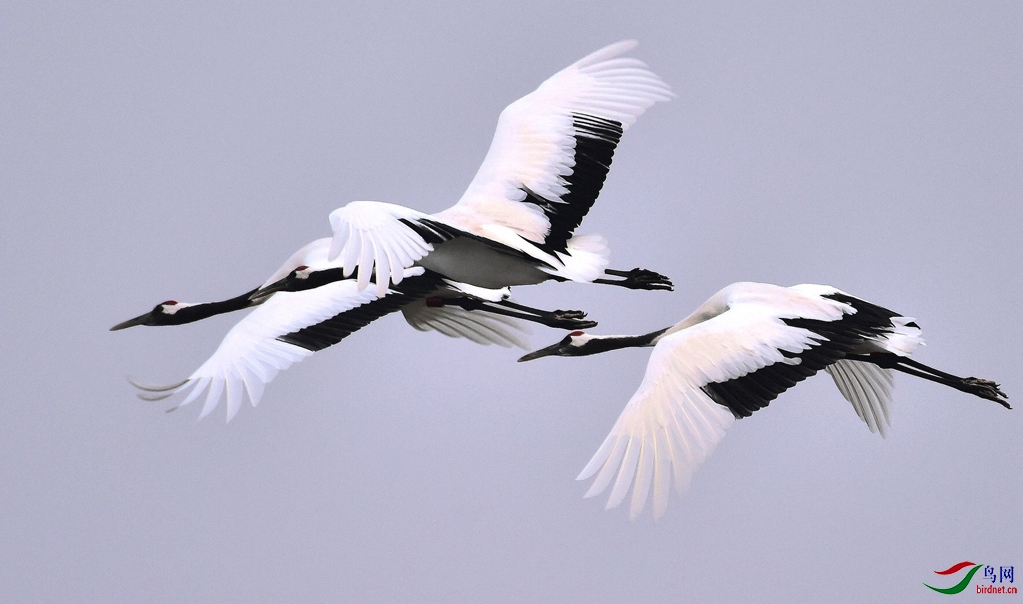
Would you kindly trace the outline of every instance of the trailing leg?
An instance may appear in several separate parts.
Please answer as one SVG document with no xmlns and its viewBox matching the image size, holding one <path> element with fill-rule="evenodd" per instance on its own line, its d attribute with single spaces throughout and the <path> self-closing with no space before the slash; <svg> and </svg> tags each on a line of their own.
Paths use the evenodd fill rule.
<svg viewBox="0 0 1023 604">
<path fill-rule="evenodd" d="M 608 276 L 624 277 L 620 280 L 615 280 L 599 278 L 594 280 L 594 283 L 621 286 L 629 289 L 650 290 L 660 290 L 673 291 L 673 285 L 669 278 L 656 272 L 640 268 L 636 268 L 629 271 L 610 269 L 604 271 Z"/>
<path fill-rule="evenodd" d="M 538 323 L 553 328 L 575 330 L 592 328 L 598 324 L 594 321 L 583 320 L 587 313 L 573 310 L 566 311 L 560 310 L 546 311 L 514 303 L 507 300 L 499 301 L 490 301 L 472 297 L 463 296 L 461 297 L 434 297 L 426 299 L 427 305 L 435 307 L 442 306 L 457 306 L 466 310 L 473 311 L 487 312 Z"/>
<path fill-rule="evenodd" d="M 869 362 L 884 368 L 896 370 L 911 375 L 932 381 L 997 403 L 1008 409 L 1012 408 L 1007 401 L 1007 396 L 1000 388 L 999 384 L 989 380 L 973 377 L 960 377 L 936 369 L 909 358 L 890 353 L 873 353 L 864 355 L 848 355 L 846 359 Z"/>
</svg>

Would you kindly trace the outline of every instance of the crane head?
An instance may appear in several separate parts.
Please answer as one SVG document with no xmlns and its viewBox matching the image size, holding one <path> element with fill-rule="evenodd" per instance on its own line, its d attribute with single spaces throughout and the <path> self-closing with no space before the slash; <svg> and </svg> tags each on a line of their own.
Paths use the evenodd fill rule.
<svg viewBox="0 0 1023 604">
<path fill-rule="evenodd" d="M 581 356 L 593 353 L 586 351 L 586 344 L 596 337 L 581 331 L 571 332 L 558 342 L 552 345 L 527 354 L 518 359 L 519 362 L 529 361 L 548 356 Z"/>
<path fill-rule="evenodd" d="M 177 320 L 175 316 L 179 310 L 194 305 L 173 300 L 168 300 L 155 306 L 152 311 L 120 323 L 110 328 L 111 331 L 115 331 L 138 325 L 171 325 L 178 324 L 185 321 Z"/>
</svg>

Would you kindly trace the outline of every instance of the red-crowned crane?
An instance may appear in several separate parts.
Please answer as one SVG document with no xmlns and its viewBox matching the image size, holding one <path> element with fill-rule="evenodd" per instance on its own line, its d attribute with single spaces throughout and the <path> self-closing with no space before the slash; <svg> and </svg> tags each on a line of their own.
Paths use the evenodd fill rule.
<svg viewBox="0 0 1023 604">
<path fill-rule="evenodd" d="M 636 517 L 644 508 L 652 489 L 654 515 L 659 518 L 666 509 L 672 477 L 680 495 L 694 472 L 720 440 L 729 424 L 762 408 L 781 393 L 822 369 L 831 375 L 839 390 L 873 432 L 887 433 L 894 370 L 923 378 L 1011 407 L 997 384 L 989 380 L 957 377 L 914 361 L 908 356 L 923 343 L 919 326 L 911 319 L 826 285 L 779 286 L 755 283 L 737 283 L 724 288 L 676 325 L 639 336 L 598 336 L 575 330 L 556 344 L 521 357 L 520 362 L 547 356 L 583 356 L 628 347 L 654 347 L 641 385 L 626 406 L 603 444 L 578 476 L 578 481 L 597 476 L 585 496 L 596 496 L 614 482 L 607 505 L 610 509 L 620 504 L 632 487 L 630 517 Z"/>
<path fill-rule="evenodd" d="M 156 388 L 151 398 L 163 398 L 193 384 L 187 403 L 209 386 L 204 415 L 214 408 L 226 389 L 229 419 L 238 411 L 243 385 L 253 405 L 277 371 L 386 313 L 401 309 L 411 324 L 481 341 L 508 344 L 518 342 L 495 315 L 505 315 L 570 329 L 595 325 L 576 311 L 538 311 L 507 300 L 507 286 L 539 283 L 549 279 L 605 283 L 636 289 L 671 290 L 669 279 L 648 270 L 617 271 L 609 269 L 606 242 L 599 236 L 572 236 L 600 193 L 620 137 L 650 105 L 671 98 L 671 89 L 639 60 L 620 56 L 637 45 L 627 40 L 601 49 L 555 74 L 534 91 L 508 106 L 501 114 L 492 144 L 479 170 L 458 203 L 434 216 L 382 202 L 353 202 L 331 214 L 333 241 L 319 240 L 300 250 L 259 289 L 219 302 L 192 305 L 169 300 L 145 314 L 115 326 L 182 324 L 261 303 L 260 307 L 233 328 L 212 358 L 186 381 L 168 388 Z M 313 342 L 294 333 L 324 333 L 326 322 L 335 335 Z M 362 292 L 374 281 L 376 300 Z M 487 316 L 470 315 L 471 310 L 486 310 Z"/>
<path fill-rule="evenodd" d="M 338 267 L 326 259 L 330 238 L 316 240 L 295 253 L 260 288 L 221 302 L 194 304 L 169 301 L 157 305 L 152 311 L 111 327 L 114 331 L 137 325 L 178 325 L 252 306 L 258 307 L 233 327 L 212 357 L 186 380 L 169 386 L 136 386 L 145 392 L 139 396 L 146 400 L 161 400 L 191 386 L 191 392 L 176 408 L 192 401 L 208 388 L 208 393 L 201 417 L 212 411 L 226 392 L 228 421 L 239 411 L 245 390 L 253 407 L 257 404 L 267 383 L 289 365 L 332 345 L 380 317 L 400 310 L 409 324 L 421 331 L 434 330 L 448 336 L 465 338 L 477 343 L 526 348 L 520 337 L 522 330 L 515 318 L 559 328 L 596 325 L 577 311 L 544 311 L 510 302 L 507 289 L 491 290 L 457 283 L 418 266 L 405 269 L 404 280 L 380 296 L 374 291 L 360 291 L 354 278 L 317 281 Z"/>
<path fill-rule="evenodd" d="M 592 206 L 605 181 L 616 148 L 624 132 L 655 102 L 669 100 L 673 94 L 667 84 L 637 59 L 619 56 L 636 46 L 636 41 L 623 41 L 598 50 L 550 77 L 531 93 L 510 104 L 501 113 L 489 151 L 470 185 L 455 206 L 431 215 L 398 205 L 371 201 L 354 201 L 330 214 L 334 238 L 328 258 L 340 260 L 346 277 L 357 271 L 360 291 L 375 277 L 379 294 L 402 279 L 402 271 L 414 263 L 459 282 L 492 289 L 538 283 L 546 280 L 596 282 L 638 289 L 672 289 L 669 279 L 643 268 L 626 271 L 608 269 L 608 250 L 600 236 L 572 236 Z"/>
</svg>

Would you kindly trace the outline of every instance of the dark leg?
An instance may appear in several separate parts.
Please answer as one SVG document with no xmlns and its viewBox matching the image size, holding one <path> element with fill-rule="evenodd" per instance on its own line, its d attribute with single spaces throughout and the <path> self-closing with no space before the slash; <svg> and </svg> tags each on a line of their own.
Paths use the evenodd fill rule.
<svg viewBox="0 0 1023 604">
<path fill-rule="evenodd" d="M 515 303 L 509 300 L 504 300 L 493 304 L 497 304 L 503 307 L 534 314 L 548 314 L 565 319 L 576 319 L 580 320 L 585 318 L 587 313 L 575 310 L 566 310 L 544 311 Z"/>
<path fill-rule="evenodd" d="M 884 368 L 892 369 L 929 380 L 997 403 L 1010 410 L 1011 408 L 1007 401 L 1007 395 L 1000 390 L 999 384 L 989 380 L 972 377 L 964 378 L 938 370 L 911 359 L 891 353 L 875 353 L 866 355 L 848 355 L 846 359 L 869 362 Z"/>
<path fill-rule="evenodd" d="M 507 301 L 493 302 L 470 297 L 434 297 L 427 299 L 427 306 L 457 306 L 466 310 L 486 312 L 534 322 L 554 328 L 563 329 L 587 329 L 597 326 L 596 322 L 583 320 L 585 313 L 578 311 L 546 311 L 525 306 Z"/>
<path fill-rule="evenodd" d="M 594 283 L 613 285 L 624 287 L 631 289 L 650 290 L 662 290 L 673 291 L 673 285 L 669 278 L 658 273 L 644 269 L 636 268 L 629 271 L 624 271 L 612 269 L 605 269 L 605 274 L 618 277 L 624 277 L 620 280 L 600 279 L 594 280 Z"/>
</svg>

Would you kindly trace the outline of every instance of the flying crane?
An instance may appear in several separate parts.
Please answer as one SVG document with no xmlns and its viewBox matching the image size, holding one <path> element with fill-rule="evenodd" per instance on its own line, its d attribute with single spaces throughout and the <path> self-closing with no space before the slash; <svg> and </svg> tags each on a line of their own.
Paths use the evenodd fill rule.
<svg viewBox="0 0 1023 604">
<path fill-rule="evenodd" d="M 630 516 L 635 518 L 644 508 L 652 490 L 654 517 L 663 516 L 673 475 L 675 488 L 681 496 L 696 468 L 706 459 L 734 420 L 748 416 L 767 405 L 781 393 L 822 369 L 831 375 L 840 391 L 871 430 L 885 435 L 890 422 L 891 395 L 896 371 L 926 379 L 1010 407 L 998 384 L 985 379 L 959 377 L 911 360 L 910 355 L 924 343 L 916 321 L 828 286 L 807 284 L 788 287 L 756 283 L 736 283 L 719 291 L 685 319 L 670 327 L 638 336 L 598 336 L 575 330 L 556 344 L 521 357 L 520 362 L 548 356 L 583 356 L 629 347 L 653 347 L 643 381 L 622 412 L 605 441 L 576 479 L 584 480 L 597 476 L 585 496 L 597 496 L 614 482 L 606 508 L 618 507 L 631 488 Z"/>
</svg>

